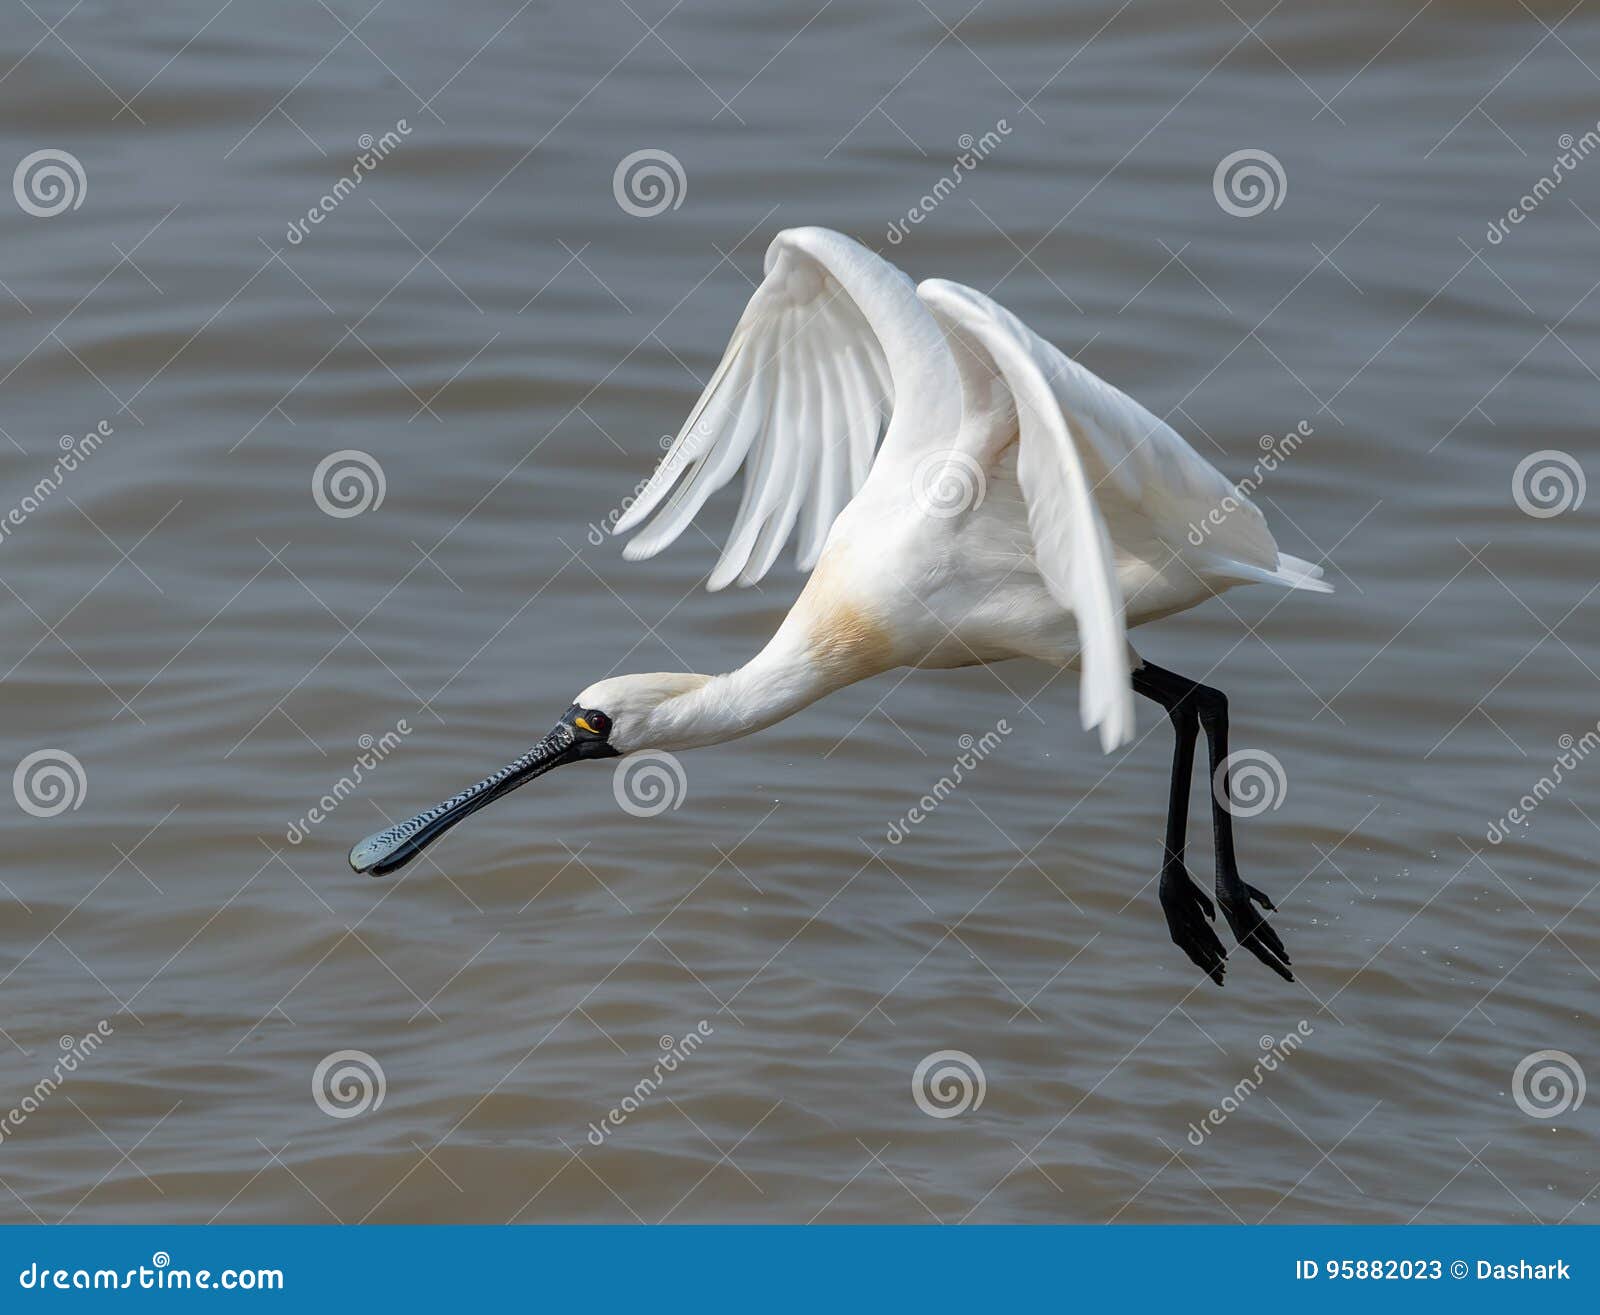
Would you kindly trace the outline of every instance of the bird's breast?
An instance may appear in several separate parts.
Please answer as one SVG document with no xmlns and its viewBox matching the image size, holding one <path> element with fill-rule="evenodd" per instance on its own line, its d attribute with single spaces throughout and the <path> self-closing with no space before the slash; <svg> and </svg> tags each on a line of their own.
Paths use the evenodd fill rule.
<svg viewBox="0 0 1600 1315">
<path fill-rule="evenodd" d="M 894 620 L 881 595 L 863 568 L 864 561 L 845 544 L 833 544 L 824 552 L 784 625 L 805 645 L 813 661 L 832 684 L 843 685 L 865 679 L 901 664 Z"/>
</svg>

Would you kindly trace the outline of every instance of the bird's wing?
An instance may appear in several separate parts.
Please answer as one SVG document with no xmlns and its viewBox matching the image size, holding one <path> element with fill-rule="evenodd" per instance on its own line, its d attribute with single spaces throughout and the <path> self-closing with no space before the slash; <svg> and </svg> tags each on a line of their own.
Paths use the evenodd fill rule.
<svg viewBox="0 0 1600 1315">
<path fill-rule="evenodd" d="M 1132 738 L 1134 717 L 1123 602 L 1110 537 L 1084 460 L 1082 435 L 1057 401 L 1050 384 L 1049 365 L 1033 335 L 990 299 L 958 284 L 929 279 L 917 291 L 946 332 L 966 380 L 985 372 L 999 378 L 1015 403 L 1018 440 L 1017 471 L 1038 567 L 1052 596 L 1076 617 L 1081 647 L 1080 712 L 1085 729 L 1098 727 L 1103 750 L 1109 751 Z"/>
<path fill-rule="evenodd" d="M 997 319 L 1039 365 L 1075 439 L 1081 463 L 1116 545 L 1162 568 L 1178 559 L 1211 578 L 1266 582 L 1318 592 L 1330 592 L 1321 567 L 1280 551 L 1262 513 L 1243 492 L 1159 417 L 1043 339 L 1013 314 L 972 289 L 938 281 L 953 296 L 965 296 Z"/>
<path fill-rule="evenodd" d="M 1261 512 L 1243 493 L 1166 422 L 1042 338 L 1013 314 L 974 290 L 940 282 L 946 288 L 984 306 L 1039 366 L 1071 430 L 1089 483 L 1118 543 L 1163 562 L 1176 551 L 1189 558 L 1215 561 L 1220 567 L 1239 566 L 1246 578 L 1270 578 L 1288 584 L 1287 574 L 1321 575 L 1321 569 L 1282 555 Z M 1189 529 L 1204 526 L 1202 546 L 1196 550 Z"/>
<path fill-rule="evenodd" d="M 1242 566 L 1255 573 L 1275 573 L 1281 564 L 1277 544 L 1260 510 L 1224 475 L 1163 420 L 1015 320 L 1045 363 L 1054 396 L 1076 431 L 1083 431 L 1087 471 L 1114 523 L 1129 514 L 1155 533 L 1169 553 Z M 1213 516 L 1199 552 L 1187 533 Z"/>
<path fill-rule="evenodd" d="M 624 554 L 630 561 L 650 557 L 676 540 L 710 496 L 744 467 L 743 496 L 724 550 L 707 588 L 754 584 L 766 574 L 798 523 L 797 565 L 810 570 L 836 517 L 866 479 L 883 427 L 953 428 L 959 419 L 960 389 L 944 338 L 904 274 L 851 239 L 824 228 L 781 231 L 766 252 L 765 279 L 750 299 L 718 367 L 659 467 L 615 526 L 626 534 L 656 515 L 627 545 Z"/>
</svg>

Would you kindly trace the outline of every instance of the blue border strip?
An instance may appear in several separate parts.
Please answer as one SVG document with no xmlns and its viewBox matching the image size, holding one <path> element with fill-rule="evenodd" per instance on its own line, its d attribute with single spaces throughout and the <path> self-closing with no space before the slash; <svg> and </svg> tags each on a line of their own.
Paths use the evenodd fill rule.
<svg viewBox="0 0 1600 1315">
<path fill-rule="evenodd" d="M 354 1301 L 362 1311 L 432 1309 L 501 1300 L 532 1309 L 779 1312 L 935 1310 L 967 1313 L 1030 1306 L 1053 1310 L 1158 1302 L 1295 1311 L 1438 1308 L 1500 1311 L 1539 1288 L 1576 1309 L 1600 1309 L 1600 1228 L 1296 1226 L 1250 1228 L 1197 1226 L 931 1227 L 374 1227 L 23 1226 L 0 1230 L 0 1303 L 6 1310 L 237 1303 L 311 1310 Z"/>
</svg>

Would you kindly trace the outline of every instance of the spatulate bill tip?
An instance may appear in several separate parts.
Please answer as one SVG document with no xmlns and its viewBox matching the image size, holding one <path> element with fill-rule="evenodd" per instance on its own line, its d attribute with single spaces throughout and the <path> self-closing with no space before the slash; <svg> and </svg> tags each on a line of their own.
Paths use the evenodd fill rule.
<svg viewBox="0 0 1600 1315">
<path fill-rule="evenodd" d="M 395 846 L 392 841 L 385 840 L 384 833 L 377 833 L 366 838 L 354 846 L 349 852 L 348 862 L 354 872 L 381 876 L 380 868 L 386 858 L 390 857 Z"/>
</svg>

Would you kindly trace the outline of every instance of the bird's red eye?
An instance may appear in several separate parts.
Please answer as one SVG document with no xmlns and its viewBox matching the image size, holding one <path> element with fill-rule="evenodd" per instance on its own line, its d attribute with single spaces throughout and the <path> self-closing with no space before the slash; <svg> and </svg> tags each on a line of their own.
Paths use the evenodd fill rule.
<svg viewBox="0 0 1600 1315">
<path fill-rule="evenodd" d="M 586 714 L 586 719 L 597 734 L 604 735 L 609 732 L 611 724 L 610 719 L 603 713 L 597 711 Z"/>
</svg>

